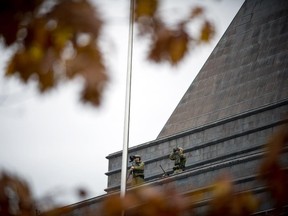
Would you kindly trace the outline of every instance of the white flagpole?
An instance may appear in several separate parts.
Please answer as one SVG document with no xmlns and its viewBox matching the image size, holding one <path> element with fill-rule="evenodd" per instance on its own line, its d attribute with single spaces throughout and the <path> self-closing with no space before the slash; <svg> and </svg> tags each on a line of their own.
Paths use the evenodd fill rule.
<svg viewBox="0 0 288 216">
<path fill-rule="evenodd" d="M 126 175 L 127 177 L 128 160 L 129 136 L 130 122 L 130 115 L 131 93 L 131 89 L 132 67 L 132 62 L 133 40 L 133 33 L 134 11 L 134 0 L 130 0 L 130 13 L 129 28 L 128 49 L 127 67 L 126 84 L 126 90 L 125 107 L 124 128 L 123 144 L 122 159 L 121 179 L 120 196 L 124 198 L 126 191 L 126 180 L 127 182 Z"/>
</svg>

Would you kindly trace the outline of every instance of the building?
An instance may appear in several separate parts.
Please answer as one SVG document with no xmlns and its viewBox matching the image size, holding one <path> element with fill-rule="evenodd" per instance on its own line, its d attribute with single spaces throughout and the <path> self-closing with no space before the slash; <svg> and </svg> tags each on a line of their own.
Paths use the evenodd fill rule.
<svg viewBox="0 0 288 216">
<path fill-rule="evenodd" d="M 129 155 L 140 154 L 145 162 L 145 179 L 147 185 L 165 185 L 172 184 L 179 188 L 179 192 L 187 195 L 192 194 L 195 188 L 206 188 L 223 172 L 229 172 L 233 179 L 233 184 L 237 191 L 249 190 L 261 198 L 267 198 L 267 190 L 263 184 L 257 177 L 257 172 L 266 151 L 265 147 L 271 134 L 280 126 L 287 125 L 288 95 L 288 0 L 246 0 L 202 68 L 155 140 L 130 148 Z M 108 180 L 106 191 L 108 195 L 119 192 L 120 186 L 122 152 L 116 152 L 106 156 L 109 161 Z M 173 162 L 169 160 L 168 155 L 175 146 L 180 146 L 184 148 L 187 159 L 185 172 L 175 175 L 170 175 L 169 180 L 161 178 L 163 174 L 160 165 L 166 170 L 172 170 Z M 105 195 L 69 206 L 73 209 L 72 215 L 80 215 L 84 208 L 98 209 Z M 272 209 L 273 205 L 269 202 L 263 202 L 255 214 L 264 214 Z M 287 174 L 288 161 L 287 144 L 281 157 L 281 162 L 286 169 Z M 197 208 L 199 213 L 204 212 L 207 203 L 204 199 Z"/>
</svg>

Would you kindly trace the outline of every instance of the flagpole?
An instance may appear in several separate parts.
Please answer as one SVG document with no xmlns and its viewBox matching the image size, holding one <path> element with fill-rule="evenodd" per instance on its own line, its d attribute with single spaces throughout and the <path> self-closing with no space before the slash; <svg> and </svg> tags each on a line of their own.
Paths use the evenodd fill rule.
<svg viewBox="0 0 288 216">
<path fill-rule="evenodd" d="M 122 160 L 121 179 L 120 196 L 123 197 L 125 196 L 126 190 L 127 179 L 126 178 L 127 175 L 128 161 L 129 137 L 130 121 L 130 116 L 131 94 L 131 89 L 132 67 L 132 62 L 133 40 L 133 33 L 134 11 L 134 0 L 130 0 L 130 13 L 129 28 L 128 49 L 127 65 L 126 84 L 125 106 L 124 128 L 123 143 Z"/>
</svg>

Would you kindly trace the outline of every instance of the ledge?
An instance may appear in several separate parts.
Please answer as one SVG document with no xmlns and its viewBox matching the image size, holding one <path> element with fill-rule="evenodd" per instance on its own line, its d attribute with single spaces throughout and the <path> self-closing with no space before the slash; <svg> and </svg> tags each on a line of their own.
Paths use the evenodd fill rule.
<svg viewBox="0 0 288 216">
<path fill-rule="evenodd" d="M 189 148 L 185 149 L 185 153 L 187 153 L 199 149 L 207 147 L 223 142 L 233 139 L 250 134 L 267 129 L 280 125 L 288 123 L 288 122 L 287 118 L 286 120 L 278 121 L 271 124 L 260 127 L 245 131 L 241 133 L 235 134 L 228 137 L 223 138 L 216 140 L 215 140 L 199 145 Z M 240 153 L 244 153 L 251 150 L 248 149 L 233 153 L 223 156 L 220 156 L 211 160 L 213 161 L 227 158 L 234 156 L 235 156 Z M 148 160 L 145 160 L 145 164 L 148 164 L 157 161 L 161 161 L 159 160 L 165 159 L 169 157 L 169 154 L 165 155 Z M 108 175 L 114 174 L 118 172 L 121 172 L 121 168 L 117 168 L 119 169 L 112 170 L 105 173 L 105 175 L 110 176 Z M 200 162 L 195 165 L 192 166 L 197 166 L 203 162 Z M 255 147 L 257 149 L 261 147 Z"/>
<path fill-rule="evenodd" d="M 165 178 L 161 178 L 162 176 L 161 174 L 157 175 L 155 175 L 151 178 L 145 178 L 146 181 L 144 185 L 148 185 L 159 184 L 164 180 L 167 182 L 168 181 L 172 181 L 189 177 L 190 176 L 199 174 L 222 168 L 229 167 L 232 165 L 239 164 L 245 162 L 254 160 L 261 159 L 266 152 L 267 151 L 257 151 L 259 152 L 252 153 L 248 155 L 241 156 L 233 159 L 229 159 L 224 161 L 211 163 L 207 163 L 207 162 L 200 167 L 197 167 L 190 169 L 179 174 L 172 174 Z M 112 192 L 116 191 L 120 189 L 120 185 L 115 186 L 109 187 L 104 190 L 107 192 Z M 247 177 L 244 177 L 236 179 L 233 181 L 235 182 L 249 178 L 251 178 L 251 176 Z M 288 152 L 288 147 L 285 147 L 283 153 L 284 153 Z M 158 179 L 155 178 L 158 177 Z"/>
<path fill-rule="evenodd" d="M 288 98 L 283 100 L 282 100 L 275 103 L 260 107 L 261 108 L 253 109 L 252 110 L 236 115 L 232 116 L 228 118 L 225 118 L 221 120 L 205 125 L 189 130 L 182 132 L 169 136 L 161 138 L 157 138 L 156 140 L 147 142 L 130 148 L 129 149 L 128 153 L 145 148 L 156 145 L 157 144 L 169 141 L 190 134 L 205 130 L 213 127 L 243 118 L 256 114 L 273 109 L 283 106 L 288 105 Z M 119 152 L 112 153 L 105 157 L 108 159 L 120 156 L 122 155 L 122 151 L 118 151 Z"/>
</svg>

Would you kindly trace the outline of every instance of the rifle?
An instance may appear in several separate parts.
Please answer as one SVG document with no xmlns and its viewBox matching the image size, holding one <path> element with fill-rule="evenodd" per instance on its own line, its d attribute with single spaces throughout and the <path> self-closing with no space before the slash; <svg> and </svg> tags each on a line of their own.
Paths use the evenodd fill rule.
<svg viewBox="0 0 288 216">
<path fill-rule="evenodd" d="M 133 171 L 134 170 L 130 169 L 127 171 L 129 172 L 126 179 L 126 183 L 128 181 L 130 176 L 131 176 L 132 173 L 133 175 Z M 133 160 L 131 161 L 128 162 L 132 163 L 132 167 L 134 164 Z M 131 160 L 131 156 L 130 159 Z"/>
<path fill-rule="evenodd" d="M 159 165 L 162 170 L 164 174 L 163 177 L 168 177 L 170 175 L 168 174 L 167 173 L 163 168 L 162 165 Z"/>
<path fill-rule="evenodd" d="M 127 171 L 129 172 L 127 176 L 126 181 L 127 182 L 132 172 L 130 171 L 132 170 Z"/>
</svg>

